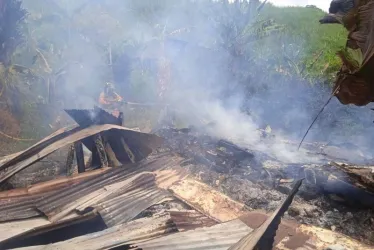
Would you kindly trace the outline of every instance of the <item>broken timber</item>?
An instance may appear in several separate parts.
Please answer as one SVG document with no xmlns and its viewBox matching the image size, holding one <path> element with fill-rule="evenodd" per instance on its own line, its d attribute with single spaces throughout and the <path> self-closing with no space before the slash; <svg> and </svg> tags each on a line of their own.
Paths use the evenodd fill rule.
<svg viewBox="0 0 374 250">
<path fill-rule="evenodd" d="M 121 164 L 131 163 L 131 161 L 128 156 L 124 156 L 120 147 L 117 146 L 119 142 L 118 139 L 123 137 L 126 142 L 131 141 L 130 147 L 136 148 L 137 149 L 135 157 L 136 161 L 139 161 L 152 152 L 152 149 L 158 147 L 163 141 L 160 137 L 131 130 L 117 125 L 106 124 L 104 125 L 95 125 L 84 128 L 76 128 L 67 131 L 63 131 L 40 142 L 13 157 L 8 159 L 0 165 L 0 171 L 2 174 L 0 177 L 0 183 L 1 183 L 20 171 L 26 168 L 35 162 L 47 156 L 57 150 L 65 146 L 71 145 L 80 140 L 89 150 L 93 150 L 94 146 L 94 141 L 92 137 L 100 132 L 109 137 L 108 142 L 113 146 L 114 144 L 113 150 Z"/>
</svg>

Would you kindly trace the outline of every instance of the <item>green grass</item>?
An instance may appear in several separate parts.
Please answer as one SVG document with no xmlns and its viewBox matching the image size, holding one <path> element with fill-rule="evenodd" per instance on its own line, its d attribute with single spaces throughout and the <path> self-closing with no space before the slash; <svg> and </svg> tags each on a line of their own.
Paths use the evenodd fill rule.
<svg viewBox="0 0 374 250">
<path fill-rule="evenodd" d="M 328 80 L 332 80 L 335 74 L 339 69 L 341 64 L 340 59 L 336 56 L 336 52 L 343 48 L 346 42 L 347 33 L 343 26 L 336 24 L 321 25 L 319 21 L 325 14 L 322 10 L 315 8 L 293 7 L 275 7 L 271 5 L 267 5 L 261 14 L 261 19 L 274 19 L 276 22 L 284 27 L 283 36 L 284 36 L 283 41 L 290 43 L 297 43 L 302 45 L 301 59 L 301 63 L 306 65 L 306 72 L 310 78 L 318 78 L 327 77 Z M 322 53 L 320 57 L 317 56 Z"/>
</svg>

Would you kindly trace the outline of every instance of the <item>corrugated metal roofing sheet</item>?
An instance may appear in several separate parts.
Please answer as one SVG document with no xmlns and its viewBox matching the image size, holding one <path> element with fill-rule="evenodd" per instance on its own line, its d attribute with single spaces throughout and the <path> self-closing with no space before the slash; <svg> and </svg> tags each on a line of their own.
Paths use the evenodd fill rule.
<svg viewBox="0 0 374 250">
<path fill-rule="evenodd" d="M 170 216 L 167 214 L 163 214 L 159 216 L 143 218 L 124 224 L 112 227 L 102 231 L 85 235 L 61 242 L 43 246 L 36 246 L 21 248 L 18 249 L 30 250 L 33 249 L 37 250 L 60 249 L 72 250 L 73 249 L 87 250 L 104 249 L 109 249 L 120 245 L 141 242 L 175 232 L 177 231 L 176 227 L 170 220 Z"/>
<path fill-rule="evenodd" d="M 64 215 L 78 208 L 82 209 L 81 205 L 105 193 L 105 189 L 99 190 L 106 186 L 121 182 L 124 186 L 119 188 L 123 188 L 130 183 L 124 181 L 137 175 L 146 172 L 172 166 L 177 164 L 169 155 L 158 159 L 146 161 L 138 164 L 133 164 L 127 167 L 111 169 L 102 175 L 91 178 L 81 183 L 59 190 L 59 192 L 55 193 L 40 200 L 36 205 L 38 209 L 48 216 L 51 221 L 55 221 L 59 219 Z M 128 191 L 135 188 L 141 187 L 143 188 L 150 184 L 155 185 L 155 181 L 151 182 L 146 180 L 134 182 L 123 191 Z M 120 192 L 115 195 L 121 194 Z"/>
<path fill-rule="evenodd" d="M 133 178 L 141 173 L 152 172 L 173 167 L 178 166 L 181 158 L 176 156 L 165 155 L 156 157 L 137 163 L 118 168 L 109 169 L 105 171 L 100 170 L 94 176 L 91 172 L 83 173 L 88 178 L 79 178 L 79 180 L 69 180 L 75 178 L 65 178 L 65 181 L 55 180 L 33 186 L 21 192 L 12 191 L 12 192 L 5 191 L 0 193 L 5 195 L 0 200 L 0 221 L 7 221 L 19 219 L 29 218 L 42 215 L 41 210 L 48 215 L 53 216 L 62 212 L 65 213 L 70 209 L 64 210 L 70 203 L 101 189 L 105 187 L 110 188 L 114 184 L 122 181 L 129 180 L 129 184 L 123 183 L 126 192 L 141 187 L 146 188 L 151 186 L 149 184 L 154 185 L 155 179 L 154 174 L 149 173 L 141 178 L 136 180 L 135 183 L 131 183 L 131 178 Z M 92 200 L 95 202 L 105 202 L 105 197 L 112 198 L 121 194 L 121 190 L 117 190 L 116 193 L 110 193 L 106 196 L 102 196 L 100 200 Z M 82 202 L 73 207 L 82 210 L 81 205 L 85 202 Z M 173 178 L 173 182 L 179 180 L 178 178 Z M 168 181 L 169 179 L 162 180 L 160 181 Z M 87 207 L 93 204 L 88 203 Z M 22 194 L 20 197 L 18 193 Z"/>
<path fill-rule="evenodd" d="M 177 250 L 181 249 L 186 250 L 190 249 L 193 250 L 199 249 L 204 250 L 212 249 L 217 250 L 225 250 L 227 249 L 238 241 L 253 230 L 239 220 L 232 221 L 216 225 L 211 227 L 199 228 L 195 230 L 167 235 L 167 236 L 136 244 L 139 248 L 145 250 L 150 249 L 155 250 L 170 249 Z"/>
<path fill-rule="evenodd" d="M 29 219 L 16 221 L 15 221 L 4 223 L 0 223 L 0 233 L 1 231 L 0 237 L 0 241 L 3 241 L 17 235 L 21 234 L 30 230 L 37 227 L 44 226 L 50 224 L 50 223 L 47 219 L 40 217 L 36 218 Z"/>
<path fill-rule="evenodd" d="M 96 175 L 101 174 L 106 171 L 102 169 L 84 173 L 78 176 L 65 178 L 54 180 L 24 188 L 13 190 L 8 191 L 0 192 L 0 222 L 30 218 L 43 215 L 43 213 L 36 209 L 36 205 L 40 199 L 43 199 L 47 196 L 58 192 L 61 188 L 70 186 L 77 183 L 82 182 L 86 179 Z"/>
<path fill-rule="evenodd" d="M 42 218 L 37 218 L 23 221 L 15 223 L 3 223 L 9 225 L 4 225 L 0 224 L 0 228 L 12 230 L 12 226 L 23 226 L 24 228 L 19 228 L 15 230 L 15 234 L 7 234 L 0 243 L 0 249 L 11 249 L 18 246 L 23 245 L 25 241 L 31 243 L 30 238 L 41 235 L 45 237 L 45 233 L 58 230 L 62 228 L 71 227 L 75 225 L 87 222 L 92 221 L 98 218 L 97 212 L 93 211 L 82 216 L 72 215 L 68 217 L 62 221 L 57 223 L 51 223 L 47 220 Z M 30 230 L 24 230 L 26 228 Z"/>
<path fill-rule="evenodd" d="M 167 213 L 154 217 L 144 218 L 110 228 L 103 231 L 74 238 L 66 241 L 44 246 L 28 247 L 21 249 L 41 249 L 45 250 L 52 249 L 81 249 L 81 250 L 107 249 L 122 245 L 136 245 L 144 249 L 226 249 L 252 230 L 239 220 L 236 220 L 210 227 L 206 227 L 180 233 L 177 233 L 177 229 Z"/>
<path fill-rule="evenodd" d="M 0 205 L 3 201 L 26 197 L 31 195 L 38 194 L 45 194 L 45 193 L 78 183 L 90 177 L 101 174 L 110 168 L 103 168 L 101 169 L 94 170 L 82 173 L 78 175 L 70 176 L 59 177 L 55 179 L 48 181 L 30 185 L 29 187 L 13 189 L 1 192 L 0 193 Z"/>
<path fill-rule="evenodd" d="M 119 126 L 115 125 L 106 124 L 104 125 L 98 125 L 85 128 L 75 128 L 69 131 L 62 131 L 53 136 L 52 135 L 19 154 L 14 155 L 13 158 L 8 159 L 0 166 L 0 183 L 22 170 L 38 160 L 46 156 L 63 147 L 101 132 L 111 132 L 116 131 L 130 144 L 130 148 L 135 150 L 137 154 L 145 157 L 151 153 L 153 149 L 161 145 L 163 139 L 155 135 L 143 133 Z M 1 172 L 1 171 L 6 169 L 8 170 Z"/>
<path fill-rule="evenodd" d="M 128 193 L 126 193 L 113 199 L 109 200 L 98 205 L 98 210 L 103 219 L 108 227 L 128 222 L 149 207 L 161 201 L 167 197 L 171 194 L 154 187 L 152 188 L 148 188 L 146 189 L 140 188 Z"/>
<path fill-rule="evenodd" d="M 3 200 L 0 205 L 0 222 L 3 222 L 18 219 L 23 219 L 35 217 L 40 216 L 43 214 L 35 209 L 35 205 L 36 201 L 40 198 L 40 195 L 33 195 L 28 197 L 22 198 L 14 199 L 7 201 Z"/>
<path fill-rule="evenodd" d="M 202 227 L 209 227 L 217 224 L 217 222 L 202 214 L 194 210 L 176 211 L 178 210 L 174 211 L 168 211 L 170 215 L 171 219 L 176 225 L 179 231 L 181 232 L 191 230 Z"/>
</svg>

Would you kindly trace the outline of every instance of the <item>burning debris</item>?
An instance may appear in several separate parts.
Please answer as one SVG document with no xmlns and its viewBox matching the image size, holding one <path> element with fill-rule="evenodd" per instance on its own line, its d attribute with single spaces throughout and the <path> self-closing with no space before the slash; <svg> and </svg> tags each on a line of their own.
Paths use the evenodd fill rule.
<svg viewBox="0 0 374 250">
<path fill-rule="evenodd" d="M 182 130 L 166 129 L 158 132 L 165 139 L 169 149 L 187 158 L 186 162 L 191 164 L 188 168 L 191 174 L 200 180 L 216 188 L 234 199 L 247 205 L 250 209 L 271 211 L 275 210 L 291 191 L 296 179 L 306 179 L 297 196 L 287 213 L 286 218 L 295 219 L 299 222 L 335 230 L 372 244 L 374 239 L 374 234 L 366 228 L 373 228 L 374 224 L 371 219 L 374 215 L 372 209 L 374 205 L 374 191 L 372 187 L 372 167 L 354 166 L 347 164 L 338 164 L 332 160 L 338 161 L 342 159 L 334 159 L 334 154 L 321 154 L 318 146 L 309 145 L 308 154 L 316 155 L 331 163 L 320 164 L 286 163 L 268 155 L 264 152 L 241 148 L 227 141 L 210 137 L 192 130 Z"/>
<path fill-rule="evenodd" d="M 21 188 L 0 191 L 0 230 L 7 233 L 1 235 L 0 249 L 43 249 L 47 248 L 72 249 L 158 249 L 197 249 L 298 249 L 303 248 L 328 249 L 338 244 L 346 249 L 372 249 L 362 243 L 373 244 L 374 238 L 369 228 L 373 228 L 372 214 L 373 200 L 371 177 L 367 175 L 371 169 L 343 165 L 335 162 L 330 165 L 309 165 L 287 164 L 261 151 L 245 149 L 225 140 L 214 138 L 196 131 L 192 128 L 180 130 L 168 128 L 158 131 L 158 136 L 131 130 L 112 124 L 107 124 L 106 114 L 99 110 L 95 116 L 78 121 L 79 126 L 72 129 L 59 131 L 26 150 L 8 157 L 1 162 L 1 182 L 5 183 L 17 173 L 65 146 L 70 146 L 67 163 L 71 166 L 75 155 L 77 171 L 70 171 L 68 176 L 63 176 Z M 78 120 L 91 112 L 75 110 L 67 112 Z M 83 160 L 82 144 L 91 152 L 91 160 Z M 292 204 L 292 199 L 300 188 Z M 267 215 L 271 211 L 275 211 L 271 216 Z"/>
</svg>

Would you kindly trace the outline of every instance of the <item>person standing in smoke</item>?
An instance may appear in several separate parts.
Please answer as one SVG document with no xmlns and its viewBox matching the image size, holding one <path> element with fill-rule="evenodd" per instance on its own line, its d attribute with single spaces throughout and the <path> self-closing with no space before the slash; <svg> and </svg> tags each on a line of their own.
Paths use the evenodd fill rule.
<svg viewBox="0 0 374 250">
<path fill-rule="evenodd" d="M 123 103 L 123 99 L 120 95 L 115 92 L 115 89 L 113 84 L 109 82 L 107 82 L 104 87 L 104 91 L 100 93 L 99 100 L 100 107 L 108 111 L 114 116 L 119 119 L 122 113 L 119 109 L 122 103 Z"/>
</svg>

